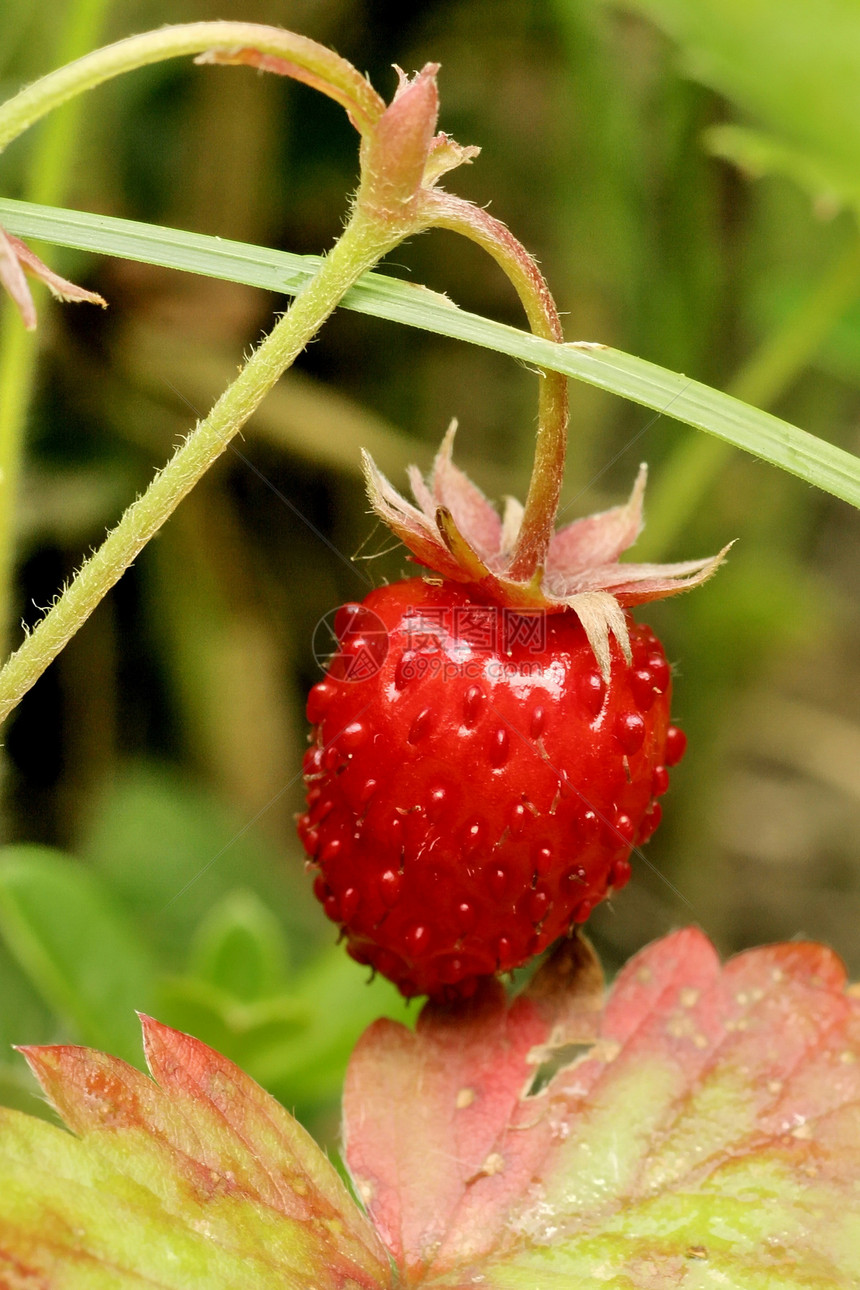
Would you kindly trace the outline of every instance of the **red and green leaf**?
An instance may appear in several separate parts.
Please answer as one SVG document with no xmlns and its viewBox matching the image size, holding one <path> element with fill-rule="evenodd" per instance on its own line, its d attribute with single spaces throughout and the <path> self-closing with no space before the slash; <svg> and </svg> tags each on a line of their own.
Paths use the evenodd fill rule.
<svg viewBox="0 0 860 1290">
<path fill-rule="evenodd" d="M 84 1048 L 65 1046 L 23 1050 L 46 1093 L 76 1137 L 13 1111 L 0 1112 L 0 1286 L 45 1287 L 237 1287 L 336 1290 L 387 1285 L 389 1260 L 363 1215 L 318 1147 L 287 1112 L 235 1066 L 197 1041 L 145 1018 L 145 1047 L 154 1081 L 121 1061 Z"/>
<path fill-rule="evenodd" d="M 846 994 L 843 967 L 831 952 L 810 944 L 788 944 L 745 953 L 721 968 L 710 942 L 690 929 L 654 945 L 635 958 L 621 974 L 601 1016 L 594 1011 L 594 991 L 580 990 L 574 1006 L 553 1020 L 553 1007 L 571 995 L 558 977 L 551 986 L 544 977 L 509 1008 L 488 993 L 458 1009 L 427 1007 L 414 1034 L 386 1020 L 375 1024 L 359 1043 L 349 1072 L 345 1100 L 348 1162 L 370 1213 L 409 1285 L 520 1287 L 530 1290 L 597 1283 L 613 1287 L 849 1287 L 860 1282 L 860 1002 Z M 535 1095 L 530 1095 L 535 1068 L 554 1026 L 554 1042 L 586 1046 Z"/>
<path fill-rule="evenodd" d="M 143 1024 L 152 1080 L 119 1060 L 69 1045 L 24 1051 L 70 1133 L 13 1111 L 0 1111 L 0 1287 L 84 1290 L 106 1287 L 285 1288 L 486 1287 L 490 1290 L 553 1290 L 597 1283 L 615 1290 L 718 1287 L 840 1290 L 860 1284 L 860 1007 L 834 954 L 802 942 L 749 951 L 722 967 L 704 935 L 688 929 L 651 946 L 628 964 L 605 1001 L 597 964 L 580 942 L 567 942 L 513 1003 L 492 983 L 469 1002 L 425 1008 L 415 1033 L 389 1020 L 371 1025 L 353 1055 L 344 1096 L 347 1158 L 370 1221 L 360 1212 L 324 1156 L 286 1111 L 239 1070 L 197 1041 L 149 1020 Z"/>
</svg>

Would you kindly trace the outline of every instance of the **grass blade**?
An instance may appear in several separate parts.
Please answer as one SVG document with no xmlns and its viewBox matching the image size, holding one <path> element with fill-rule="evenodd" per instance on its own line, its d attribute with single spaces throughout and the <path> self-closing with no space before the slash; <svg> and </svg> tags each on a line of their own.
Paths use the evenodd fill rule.
<svg viewBox="0 0 860 1290">
<path fill-rule="evenodd" d="M 492 349 L 535 366 L 549 368 L 608 391 L 714 435 L 860 508 L 860 458 L 776 417 L 685 376 L 617 350 L 557 344 L 464 311 L 432 290 L 370 272 L 343 298 L 344 307 Z M 0 222 L 9 232 L 25 237 L 233 281 L 291 295 L 300 290 L 316 272 L 322 257 L 297 255 L 217 238 L 104 216 L 39 206 L 6 199 L 0 201 Z"/>
</svg>

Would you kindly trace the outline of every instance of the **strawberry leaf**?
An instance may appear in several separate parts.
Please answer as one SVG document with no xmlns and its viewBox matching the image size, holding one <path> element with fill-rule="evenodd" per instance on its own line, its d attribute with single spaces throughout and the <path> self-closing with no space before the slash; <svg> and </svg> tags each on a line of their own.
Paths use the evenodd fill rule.
<svg viewBox="0 0 860 1290">
<path fill-rule="evenodd" d="M 344 1097 L 348 1160 L 381 1242 L 326 1160 L 289 1114 L 227 1060 L 185 1035 L 145 1019 L 145 1047 L 154 1081 L 117 1059 L 71 1046 L 26 1049 L 25 1055 L 72 1134 L 17 1112 L 0 1110 L 0 1285 L 89 1290 L 104 1286 L 356 1290 L 402 1286 L 553 1290 L 598 1283 L 616 1290 L 717 1287 L 770 1290 L 855 1287 L 860 1275 L 860 997 L 846 988 L 842 965 L 828 950 L 801 942 L 751 951 L 721 966 L 703 934 L 688 929 L 650 947 L 627 965 L 605 1003 L 596 962 L 580 942 L 566 942 L 513 1003 L 490 981 L 468 1002 L 425 1007 L 415 1033 L 389 1020 L 374 1023 L 356 1048 Z"/>
<path fill-rule="evenodd" d="M 357 1188 L 408 1285 L 514 1287 L 537 1290 L 595 1284 L 632 1290 L 636 1287 L 850 1287 L 860 1279 L 860 1000 L 847 993 L 841 962 L 822 947 L 800 943 L 753 950 L 721 966 L 708 940 L 689 929 L 646 949 L 622 971 L 601 1015 L 596 1009 L 593 967 L 572 995 L 566 966 L 551 963 L 512 1005 L 498 988 L 487 988 L 465 1004 L 426 1007 L 413 1034 L 391 1021 L 376 1022 L 359 1042 L 348 1073 L 345 1101 L 347 1157 Z M 574 1060 L 545 1081 L 533 1079 L 549 1043 Z"/>
<path fill-rule="evenodd" d="M 155 1082 L 118 1059 L 70 1045 L 23 1050 L 43 1088 L 76 1137 L 15 1111 L 0 1111 L 0 1285 L 36 1287 L 193 1287 L 197 1290 L 245 1286 L 283 1290 L 356 1290 L 389 1284 L 388 1259 L 329 1162 L 295 1120 L 236 1067 L 195 1040 L 145 1018 L 145 1049 Z"/>
</svg>

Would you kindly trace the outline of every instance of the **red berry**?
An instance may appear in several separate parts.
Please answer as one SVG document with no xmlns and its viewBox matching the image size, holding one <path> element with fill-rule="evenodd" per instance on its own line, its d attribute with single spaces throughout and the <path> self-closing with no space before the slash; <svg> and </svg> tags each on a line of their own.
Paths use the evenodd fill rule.
<svg viewBox="0 0 860 1290">
<path fill-rule="evenodd" d="M 521 627 L 513 611 L 477 601 L 461 583 L 413 579 L 376 590 L 337 623 L 351 648 L 356 625 L 381 620 L 388 638 L 374 637 L 375 672 L 356 674 L 336 654 L 326 678 L 312 690 L 307 710 L 315 728 L 313 753 L 305 760 L 309 807 L 298 828 L 318 871 L 314 887 L 328 914 L 342 925 L 350 955 L 389 977 L 406 993 L 445 996 L 473 989 L 476 978 L 517 967 L 587 916 L 595 904 L 627 881 L 632 840 L 650 834 L 660 817 L 653 796 L 666 788 L 665 766 L 677 761 L 683 735 L 669 726 L 669 670 L 654 635 L 628 618 L 632 664 L 613 642 L 609 684 L 595 667 L 594 653 L 576 612 L 550 613 Z"/>
<path fill-rule="evenodd" d="M 404 995 L 471 996 L 481 977 L 518 967 L 588 917 L 595 905 L 628 880 L 631 847 L 656 829 L 669 772 L 684 751 L 684 734 L 669 725 L 671 670 L 652 630 L 634 624 L 626 609 L 695 586 L 709 578 L 726 554 L 667 566 L 619 562 L 641 529 L 646 469 L 642 465 L 627 503 L 553 529 L 563 461 L 557 442 L 540 467 L 524 510 L 509 499 L 503 517 L 453 463 L 453 424 L 426 479 L 410 470 L 415 506 L 401 497 L 365 454 L 366 483 L 373 510 L 435 576 L 377 589 L 360 605 L 345 605 L 333 619 L 338 650 L 308 703 L 314 743 L 304 760 L 309 809 L 299 819 L 299 833 L 318 873 L 315 889 L 328 915 L 340 924 L 350 956 L 393 980 Z M 559 427 L 540 430 L 546 445 Z"/>
</svg>

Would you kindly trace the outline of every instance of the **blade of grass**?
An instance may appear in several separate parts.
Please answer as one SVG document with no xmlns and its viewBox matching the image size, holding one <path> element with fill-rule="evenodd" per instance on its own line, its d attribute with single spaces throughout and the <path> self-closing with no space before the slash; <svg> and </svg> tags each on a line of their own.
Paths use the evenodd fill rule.
<svg viewBox="0 0 860 1290">
<path fill-rule="evenodd" d="M 737 398 L 765 407 L 773 403 L 805 368 L 852 303 L 860 296 L 860 242 L 852 242 L 788 318 L 766 339 L 733 379 L 729 391 Z M 688 435 L 678 444 L 656 478 L 650 494 L 648 525 L 637 547 L 640 559 L 657 561 L 666 560 L 676 540 L 688 524 L 732 456 L 730 445 L 723 440 Z"/>
<path fill-rule="evenodd" d="M 782 420 L 715 389 L 631 355 L 613 349 L 560 345 L 461 310 L 434 292 L 370 272 L 341 301 L 345 307 L 502 352 L 527 363 L 557 371 L 626 398 L 720 438 L 860 508 L 860 458 Z M 234 281 L 292 295 L 302 288 L 319 268 L 320 257 L 295 255 L 201 235 L 85 213 L 48 208 L 0 199 L 0 224 L 17 235 Z"/>
<path fill-rule="evenodd" d="M 15 542 L 17 489 L 27 416 L 34 385 L 38 338 L 24 329 L 10 300 L 2 301 L 0 348 L 0 517 L 0 654 L 4 650 L 11 614 L 11 586 L 15 561 Z M 44 125 L 30 162 L 27 189 L 31 201 L 49 204 L 62 199 L 74 154 L 84 103 L 79 100 L 64 106 Z M 56 57 L 61 65 L 77 58 L 97 43 L 111 0 L 77 0 L 69 8 L 57 45 Z"/>
</svg>

